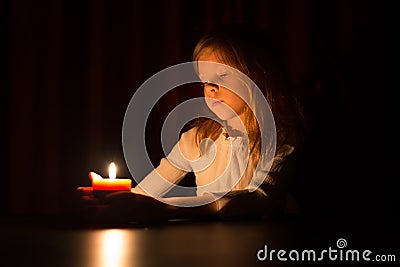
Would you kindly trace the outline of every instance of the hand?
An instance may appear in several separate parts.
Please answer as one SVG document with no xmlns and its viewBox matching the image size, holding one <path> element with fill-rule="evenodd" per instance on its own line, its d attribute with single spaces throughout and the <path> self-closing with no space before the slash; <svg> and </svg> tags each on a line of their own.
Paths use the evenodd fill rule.
<svg viewBox="0 0 400 267">
<path fill-rule="evenodd" d="M 99 204 L 99 199 L 94 196 L 92 187 L 78 187 L 76 190 L 77 197 L 80 201 L 82 206 L 83 205 L 92 205 Z"/>
<path fill-rule="evenodd" d="M 81 203 L 81 205 L 92 205 L 101 204 L 102 196 L 103 195 L 95 195 L 92 187 L 78 187 L 76 190 L 76 194 Z M 100 175 L 94 172 L 89 172 L 88 175 L 89 180 L 92 181 L 98 179 L 103 179 Z"/>
<path fill-rule="evenodd" d="M 81 212 L 83 218 L 96 224 L 105 225 L 115 224 L 142 223 L 150 223 L 166 221 L 171 217 L 175 207 L 161 202 L 152 197 L 133 193 L 130 191 L 123 191 L 113 192 L 106 194 L 96 194 L 91 187 L 78 187 L 76 191 L 79 199 Z M 97 179 L 101 179 L 101 177 L 94 172 L 90 172 L 88 176 L 90 180 Z"/>
<path fill-rule="evenodd" d="M 167 221 L 171 216 L 173 209 L 174 208 L 163 203 L 152 197 L 147 196 L 124 191 L 116 192 L 106 195 L 103 202 L 108 205 L 103 215 L 108 220 L 114 222 L 145 223 L 150 223 Z"/>
<path fill-rule="evenodd" d="M 76 195 L 80 202 L 84 202 L 80 204 L 86 205 L 97 204 L 99 203 L 99 199 L 96 198 L 93 193 L 93 188 L 91 187 L 78 187 L 76 190 Z M 94 172 L 89 172 L 88 175 L 89 180 L 91 181 L 95 179 L 102 179 L 102 177 L 96 173 Z"/>
</svg>

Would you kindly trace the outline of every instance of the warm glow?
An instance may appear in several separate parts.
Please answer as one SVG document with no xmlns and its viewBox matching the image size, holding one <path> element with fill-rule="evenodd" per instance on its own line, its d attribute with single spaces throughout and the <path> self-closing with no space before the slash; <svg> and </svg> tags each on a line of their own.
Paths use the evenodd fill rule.
<svg viewBox="0 0 400 267">
<path fill-rule="evenodd" d="M 140 253 L 140 238 L 144 233 L 141 231 L 135 231 L 123 229 L 106 229 L 104 230 L 98 230 L 88 231 L 87 239 L 88 243 L 81 247 L 84 251 L 83 255 L 87 255 L 87 263 L 81 266 L 90 267 L 132 267 L 145 266 L 144 261 L 148 264 L 149 258 L 144 258 L 144 254 Z M 108 178 L 103 180 L 109 180 Z"/>
<path fill-rule="evenodd" d="M 113 266 L 122 266 L 122 255 L 123 257 L 125 247 L 124 246 L 124 239 L 123 232 L 118 230 L 109 230 L 104 233 L 103 238 L 103 243 L 102 260 L 101 264 L 106 267 Z"/>
<path fill-rule="evenodd" d="M 115 179 L 116 177 L 116 166 L 114 162 L 112 162 L 109 167 L 109 178 L 111 179 Z"/>
</svg>

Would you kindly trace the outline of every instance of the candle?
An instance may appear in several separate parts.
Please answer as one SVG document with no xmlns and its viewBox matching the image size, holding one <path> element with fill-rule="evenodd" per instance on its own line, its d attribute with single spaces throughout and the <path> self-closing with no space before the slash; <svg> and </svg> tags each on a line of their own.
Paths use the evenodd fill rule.
<svg viewBox="0 0 400 267">
<path fill-rule="evenodd" d="M 104 179 L 99 175 L 93 172 L 90 172 L 89 175 L 92 181 L 92 189 L 95 190 L 113 191 L 124 190 L 130 190 L 132 181 L 129 179 L 116 178 L 116 167 L 114 163 L 112 162 L 109 167 L 109 179 Z"/>
</svg>

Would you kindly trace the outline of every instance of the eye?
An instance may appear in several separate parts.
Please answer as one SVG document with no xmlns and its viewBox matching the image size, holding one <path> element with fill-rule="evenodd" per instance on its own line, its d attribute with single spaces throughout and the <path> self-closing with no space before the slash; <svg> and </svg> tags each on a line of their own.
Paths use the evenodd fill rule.
<svg viewBox="0 0 400 267">
<path fill-rule="evenodd" d="M 232 75 L 232 72 L 226 68 L 222 68 L 217 71 L 217 76 L 221 79 L 227 78 L 231 73 Z"/>
</svg>

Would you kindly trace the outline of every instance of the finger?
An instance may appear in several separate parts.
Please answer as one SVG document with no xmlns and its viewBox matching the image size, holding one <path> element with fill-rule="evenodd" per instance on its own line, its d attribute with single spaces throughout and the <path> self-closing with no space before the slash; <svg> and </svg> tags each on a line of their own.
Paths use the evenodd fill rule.
<svg viewBox="0 0 400 267">
<path fill-rule="evenodd" d="M 89 202 L 98 203 L 99 201 L 98 199 L 93 196 L 89 195 L 87 196 L 82 196 L 82 200 Z"/>
<path fill-rule="evenodd" d="M 82 195 L 90 195 L 94 192 L 93 191 L 92 187 L 78 187 L 77 190 L 78 193 Z"/>
<path fill-rule="evenodd" d="M 105 198 L 106 202 L 109 203 L 123 203 L 125 204 L 134 202 L 136 198 L 136 194 L 132 193 L 129 191 L 121 191 L 119 192 L 114 192 L 106 195 Z"/>
</svg>

